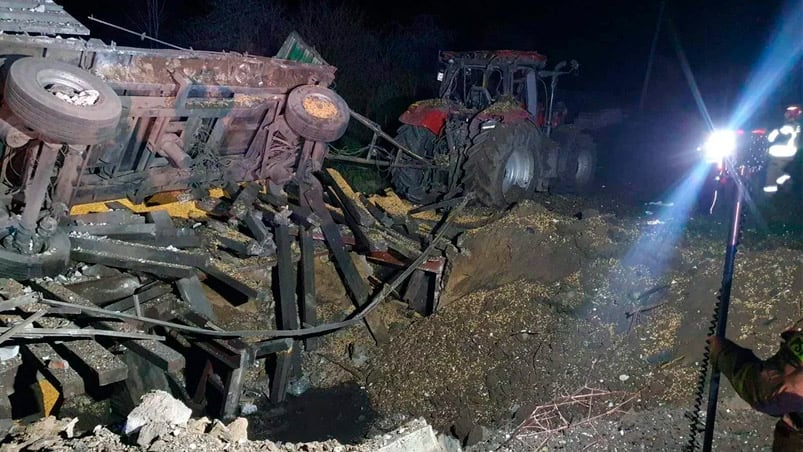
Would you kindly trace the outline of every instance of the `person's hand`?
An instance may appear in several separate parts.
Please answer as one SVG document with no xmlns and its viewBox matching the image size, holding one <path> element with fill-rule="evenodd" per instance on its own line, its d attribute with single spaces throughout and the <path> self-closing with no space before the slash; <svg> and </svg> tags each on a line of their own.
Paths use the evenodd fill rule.
<svg viewBox="0 0 803 452">
<path fill-rule="evenodd" d="M 718 356 L 724 344 L 725 338 L 719 337 L 713 335 L 708 337 L 706 340 L 709 346 L 709 355 L 713 357 Z"/>
</svg>

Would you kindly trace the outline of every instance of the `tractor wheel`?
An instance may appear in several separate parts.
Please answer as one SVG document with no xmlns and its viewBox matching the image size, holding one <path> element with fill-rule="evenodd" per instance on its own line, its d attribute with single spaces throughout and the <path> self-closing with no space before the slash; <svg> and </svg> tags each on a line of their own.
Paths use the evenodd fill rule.
<svg viewBox="0 0 803 452">
<path fill-rule="evenodd" d="M 550 136 L 559 146 L 558 161 L 558 181 L 556 187 L 558 191 L 578 193 L 586 192 L 592 189 L 597 164 L 596 153 L 596 145 L 591 136 L 571 126 L 565 126 L 555 129 Z"/>
<path fill-rule="evenodd" d="M 348 126 L 350 114 L 348 105 L 339 95 L 329 88 L 313 85 L 302 85 L 292 90 L 288 95 L 285 110 L 285 118 L 289 127 L 296 133 L 304 138 L 315 141 L 332 142 L 342 137 Z"/>
<path fill-rule="evenodd" d="M 464 165 L 465 176 L 464 183 L 466 191 L 474 193 L 479 203 L 490 207 L 505 208 L 525 197 L 535 180 L 538 168 L 534 152 L 540 139 L 538 130 L 526 124 L 508 126 L 500 126 L 482 134 L 475 139 L 475 143 L 468 151 L 468 157 Z"/>
<path fill-rule="evenodd" d="M 90 145 L 107 141 L 115 136 L 122 110 L 121 101 L 113 89 L 97 76 L 70 64 L 45 58 L 26 57 L 16 60 L 11 66 L 7 76 L 4 99 L 12 112 L 27 126 L 36 131 L 48 140 L 60 143 Z"/>
<path fill-rule="evenodd" d="M 14 250 L 0 246 L 0 277 L 9 278 L 22 281 L 47 276 L 54 276 L 64 271 L 67 267 L 71 249 L 69 239 L 65 231 L 57 230 L 54 234 L 46 239 L 42 249 L 39 253 L 31 254 L 22 254 Z"/>
<path fill-rule="evenodd" d="M 391 168 L 391 182 L 395 190 L 406 199 L 416 204 L 427 204 L 435 201 L 440 193 L 433 193 L 427 179 L 427 170 L 419 168 L 401 167 Z M 427 158 L 431 158 L 433 154 L 436 140 L 436 135 L 424 126 L 402 125 L 395 139 L 418 155 Z M 398 161 L 402 164 L 415 164 L 417 160 L 402 152 Z"/>
</svg>

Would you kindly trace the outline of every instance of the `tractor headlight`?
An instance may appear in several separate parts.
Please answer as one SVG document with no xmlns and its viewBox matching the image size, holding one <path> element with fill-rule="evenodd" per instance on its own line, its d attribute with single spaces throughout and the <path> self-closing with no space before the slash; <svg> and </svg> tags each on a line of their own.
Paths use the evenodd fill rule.
<svg viewBox="0 0 803 452">
<path fill-rule="evenodd" d="M 720 163 L 725 159 L 734 155 L 737 145 L 736 133 L 731 130 L 714 130 L 710 135 L 701 149 L 707 163 Z"/>
</svg>

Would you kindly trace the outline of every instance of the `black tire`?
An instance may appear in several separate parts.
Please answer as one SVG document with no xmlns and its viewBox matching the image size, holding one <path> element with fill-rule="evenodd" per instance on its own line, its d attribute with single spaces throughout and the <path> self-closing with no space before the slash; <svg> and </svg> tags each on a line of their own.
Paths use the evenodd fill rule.
<svg viewBox="0 0 803 452">
<path fill-rule="evenodd" d="M 474 144 L 468 151 L 468 157 L 464 165 L 464 185 L 467 192 L 474 193 L 476 200 L 483 205 L 496 208 L 506 208 L 527 196 L 537 177 L 538 165 L 536 154 L 541 138 L 540 132 L 533 126 L 526 124 L 516 124 L 511 126 L 500 126 L 483 133 L 474 140 Z"/>
<path fill-rule="evenodd" d="M 15 61 L 11 66 L 8 73 L 5 88 L 5 101 L 9 108 L 27 126 L 41 134 L 47 140 L 59 143 L 90 145 L 107 141 L 115 136 L 122 111 L 120 99 L 114 91 L 103 80 L 84 70 L 66 63 L 50 59 L 34 57 L 26 57 Z M 60 99 L 45 88 L 54 84 L 60 84 L 77 91 L 96 90 L 100 95 L 94 104 L 85 106 L 75 105 Z"/>
<path fill-rule="evenodd" d="M 68 265 L 70 254 L 70 242 L 66 232 L 59 230 L 46 240 L 44 252 L 30 255 L 22 254 L 0 247 L 0 277 L 8 278 L 21 281 L 48 276 L 54 276 L 63 272 Z"/>
<path fill-rule="evenodd" d="M 391 182 L 396 192 L 409 201 L 419 204 L 428 204 L 438 199 L 439 193 L 431 193 L 431 187 L 427 180 L 427 169 L 397 167 L 391 169 Z M 409 125 L 405 124 L 401 126 L 395 139 L 418 155 L 427 158 L 431 158 L 433 154 L 436 140 L 436 135 L 426 127 Z M 399 164 L 415 164 L 418 160 L 400 151 Z"/>
<path fill-rule="evenodd" d="M 559 145 L 558 156 L 558 179 L 555 189 L 560 192 L 583 193 L 592 190 L 596 171 L 597 160 L 596 151 L 596 145 L 591 136 L 568 124 L 553 130 L 550 138 Z"/>
<path fill-rule="evenodd" d="M 336 93 L 332 90 L 324 87 L 313 85 L 302 85 L 292 90 L 288 95 L 285 110 L 285 118 L 288 125 L 293 131 L 304 138 L 315 141 L 332 142 L 342 137 L 348 126 L 350 116 L 348 104 Z M 313 107 L 319 107 L 320 111 L 316 112 L 308 110 Z"/>
</svg>

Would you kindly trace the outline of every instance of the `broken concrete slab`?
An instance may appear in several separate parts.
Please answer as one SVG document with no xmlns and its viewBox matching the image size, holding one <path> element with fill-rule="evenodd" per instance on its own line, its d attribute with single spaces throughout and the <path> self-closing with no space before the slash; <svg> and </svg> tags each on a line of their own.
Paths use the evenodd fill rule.
<svg viewBox="0 0 803 452">
<path fill-rule="evenodd" d="M 186 427 L 192 413 L 192 410 L 167 392 L 158 390 L 150 392 L 142 397 L 141 403 L 128 414 L 123 431 L 127 435 L 131 435 L 138 432 L 144 427 L 153 425 L 166 424 L 175 427 Z"/>
<path fill-rule="evenodd" d="M 376 450 L 379 452 L 405 452 L 409 451 L 426 452 L 445 452 L 445 450 L 439 441 L 431 426 L 424 421 L 420 422 L 414 422 L 407 426 L 401 428 L 391 434 L 384 436 L 381 444 L 378 444 Z"/>
</svg>

